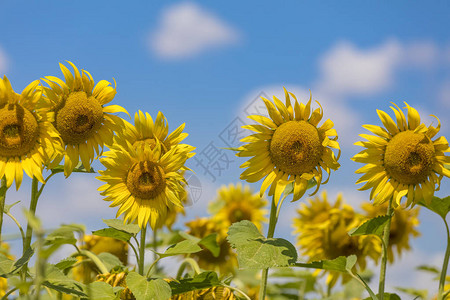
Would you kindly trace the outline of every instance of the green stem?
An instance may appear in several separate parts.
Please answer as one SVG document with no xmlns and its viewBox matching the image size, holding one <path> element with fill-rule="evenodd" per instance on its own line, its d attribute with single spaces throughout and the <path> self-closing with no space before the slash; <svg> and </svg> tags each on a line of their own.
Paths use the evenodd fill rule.
<svg viewBox="0 0 450 300">
<path fill-rule="evenodd" d="M 156 227 L 153 231 L 153 243 L 154 257 L 154 261 L 156 261 L 158 257 L 157 252 L 157 230 Z"/>
<path fill-rule="evenodd" d="M 200 273 L 201 272 L 199 267 L 197 263 L 194 259 L 190 258 L 185 258 L 178 270 L 176 277 L 177 280 L 180 280 L 187 265 L 190 265 L 192 269 L 195 273 L 196 275 Z"/>
<path fill-rule="evenodd" d="M 16 218 L 9 212 L 5 215 L 7 215 L 15 222 L 19 229 L 21 234 L 23 247 L 24 247 L 25 243 L 25 234 L 20 224 Z"/>
<path fill-rule="evenodd" d="M 150 266 L 147 272 L 146 277 L 149 277 L 150 274 L 152 269 L 156 266 L 157 262 L 163 257 L 158 257 L 157 259 L 153 261 L 153 262 Z"/>
<path fill-rule="evenodd" d="M 35 286 L 35 293 L 34 298 L 35 300 L 39 300 L 40 298 L 40 292 L 41 286 L 45 279 L 45 259 L 43 258 L 42 251 L 44 236 L 44 232 L 42 229 L 38 229 L 36 233 L 37 241 L 36 245 L 37 251 L 37 257 L 35 265 L 35 270 L 36 270 L 34 282 Z"/>
<path fill-rule="evenodd" d="M 239 289 L 238 288 L 227 285 L 223 284 L 225 285 L 221 285 L 224 287 L 229 289 L 233 291 L 235 291 L 239 293 L 247 300 L 251 300 L 251 298 L 242 291 Z"/>
<path fill-rule="evenodd" d="M 141 237 L 139 247 L 139 256 L 138 265 L 139 273 L 140 275 L 144 275 L 145 248 L 146 244 L 145 242 L 147 225 L 141 229 Z"/>
<path fill-rule="evenodd" d="M 389 242 L 391 222 L 393 215 L 393 210 L 392 206 L 393 198 L 391 197 L 389 201 L 387 212 L 387 215 L 392 217 L 389 218 L 383 233 L 383 246 L 381 266 L 380 272 L 379 287 L 378 294 L 379 300 L 383 300 L 384 298 L 385 284 L 386 274 L 387 258 Z"/>
<path fill-rule="evenodd" d="M 32 182 L 31 196 L 30 205 L 30 212 L 34 217 L 35 215 L 38 199 L 38 181 L 36 177 L 33 177 Z M 30 247 L 33 233 L 32 225 L 28 222 L 26 231 L 25 242 L 23 246 L 23 254 L 26 254 L 25 253 L 29 247 Z M 26 262 L 22 269 L 22 280 L 25 281 L 27 272 L 28 264 Z"/>
<path fill-rule="evenodd" d="M 136 260 L 139 260 L 139 256 L 136 248 L 131 242 L 132 241 L 128 241 L 128 244 L 132 249 L 136 257 Z"/>
<path fill-rule="evenodd" d="M 88 250 L 80 250 L 80 251 L 72 255 L 73 257 L 76 256 L 82 255 L 87 257 L 88 258 L 97 266 L 99 270 L 102 274 L 106 274 L 110 272 L 109 271 L 103 263 L 98 257 L 97 255 L 96 255 L 92 252 Z"/>
<path fill-rule="evenodd" d="M 3 215 L 5 203 L 7 187 L 6 186 L 6 178 L 4 175 L 1 180 L 0 195 L 0 245 L 2 241 L 2 231 L 3 219 Z"/>
<path fill-rule="evenodd" d="M 447 246 L 443 264 L 442 269 L 440 276 L 439 287 L 438 300 L 443 300 L 444 298 L 444 290 L 448 265 L 449 264 L 450 252 L 450 234 L 449 227 L 447 221 L 443 218 L 446 227 L 447 235 Z"/>
<path fill-rule="evenodd" d="M 7 300 L 9 295 L 16 291 L 18 288 L 16 287 L 12 289 L 5 294 L 1 299 L 2 300 Z"/>
<path fill-rule="evenodd" d="M 276 215 L 277 211 L 277 207 L 275 203 L 275 196 L 273 196 L 272 199 L 270 214 L 269 223 L 269 227 L 267 235 L 267 238 L 272 238 L 274 235 L 275 228 L 277 220 L 277 216 Z M 260 300 L 265 300 L 267 282 L 268 276 L 268 272 L 269 268 L 262 270 L 262 274 L 260 290 L 259 297 Z"/>
</svg>

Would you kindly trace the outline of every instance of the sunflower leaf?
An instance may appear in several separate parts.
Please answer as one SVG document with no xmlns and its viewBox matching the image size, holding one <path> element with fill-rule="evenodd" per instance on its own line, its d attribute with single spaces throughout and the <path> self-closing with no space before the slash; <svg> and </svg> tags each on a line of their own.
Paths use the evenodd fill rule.
<svg viewBox="0 0 450 300">
<path fill-rule="evenodd" d="M 97 281 L 89 284 L 88 288 L 90 299 L 97 300 L 114 300 L 118 299 L 118 297 L 114 292 L 114 288 L 109 284 L 105 282 L 99 281 Z"/>
<path fill-rule="evenodd" d="M 123 268 L 123 264 L 118 257 L 110 253 L 106 252 L 102 252 L 97 255 L 98 257 L 109 271 L 111 271 L 114 267 L 118 266 L 122 266 Z"/>
<path fill-rule="evenodd" d="M 384 293 L 384 300 L 401 300 L 401 298 L 396 294 L 388 293 Z M 370 297 L 368 297 L 363 300 L 371 300 L 374 298 Z M 378 293 L 376 296 L 378 297 Z"/>
<path fill-rule="evenodd" d="M 55 284 L 53 284 L 47 281 L 46 281 L 42 284 L 45 286 L 56 291 L 61 293 L 78 297 L 84 297 L 82 298 L 89 296 L 84 293 L 78 290 L 79 289 L 70 288 L 63 286 Z"/>
<path fill-rule="evenodd" d="M 61 270 L 64 270 L 71 267 L 76 263 L 78 262 L 77 258 L 73 257 L 68 257 L 58 262 L 58 263 L 54 265 Z"/>
<path fill-rule="evenodd" d="M 198 244 L 198 242 L 193 240 L 184 240 L 180 242 L 172 245 L 163 253 L 157 253 L 161 258 L 171 256 L 182 254 L 186 254 L 195 253 L 201 251 L 202 249 Z"/>
<path fill-rule="evenodd" d="M 233 224 L 230 226 L 227 239 L 231 245 L 231 247 L 236 249 L 238 256 L 238 260 L 240 268 L 251 268 L 262 269 L 274 267 L 282 267 L 291 265 L 295 263 L 297 259 L 297 253 L 295 247 L 287 240 L 279 238 L 266 238 L 262 235 L 254 224 L 248 220 L 244 220 Z"/>
<path fill-rule="evenodd" d="M 17 204 L 21 202 L 22 201 L 17 201 L 12 204 L 8 205 L 5 204 L 3 212 L 4 214 L 8 214 L 11 208 Z"/>
<path fill-rule="evenodd" d="M 384 229 L 386 226 L 390 218 L 390 216 L 386 215 L 382 216 L 379 216 L 368 220 L 358 227 L 351 230 L 347 233 L 351 236 L 355 236 L 368 235 L 372 234 L 377 236 L 382 237 Z"/>
<path fill-rule="evenodd" d="M 223 284 L 218 278 L 217 273 L 210 271 L 206 271 L 208 272 L 203 272 L 191 278 L 170 281 L 169 284 L 172 290 L 172 295 L 175 295 L 185 293 L 196 290 L 200 290 L 223 285 Z"/>
<path fill-rule="evenodd" d="M 97 230 L 92 232 L 92 234 L 99 236 L 105 237 L 109 237 L 113 238 L 126 242 L 128 242 L 132 236 L 132 234 L 113 228 L 105 228 L 103 229 Z"/>
<path fill-rule="evenodd" d="M 220 253 L 220 247 L 217 242 L 217 233 L 213 233 L 203 238 L 203 239 L 198 243 L 208 249 L 213 255 L 214 257 L 218 257 Z"/>
<path fill-rule="evenodd" d="M 135 272 L 131 272 L 127 274 L 126 283 L 136 299 L 145 299 L 164 300 L 168 299 L 172 296 L 171 289 L 170 285 L 165 281 L 161 279 L 149 279 Z"/>
<path fill-rule="evenodd" d="M 58 228 L 46 236 L 44 246 L 55 245 L 70 244 L 75 245 L 77 241 L 74 235 L 74 230 L 76 230 L 74 227 L 70 226 L 63 225 L 59 228 Z"/>
<path fill-rule="evenodd" d="M 450 210 L 450 196 L 449 196 L 445 198 L 443 198 L 433 197 L 430 203 L 428 204 L 424 201 L 419 202 L 418 204 L 425 207 L 439 215 L 445 220 L 445 219 L 447 215 Z"/>
<path fill-rule="evenodd" d="M 136 224 L 124 224 L 124 222 L 123 220 L 115 219 L 102 219 L 105 224 L 110 227 L 119 230 L 135 235 L 140 231 L 140 227 Z"/>
<path fill-rule="evenodd" d="M 356 255 L 351 255 L 347 257 L 341 256 L 336 258 L 332 260 L 328 260 L 316 261 L 309 263 L 296 263 L 295 266 L 300 267 L 306 268 L 321 269 L 340 272 L 347 273 L 351 270 L 356 263 L 357 258 Z"/>
</svg>

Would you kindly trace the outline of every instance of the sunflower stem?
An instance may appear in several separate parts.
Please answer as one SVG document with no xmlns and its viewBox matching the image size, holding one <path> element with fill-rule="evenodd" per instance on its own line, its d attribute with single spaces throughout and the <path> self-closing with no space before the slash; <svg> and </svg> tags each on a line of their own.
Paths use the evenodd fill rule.
<svg viewBox="0 0 450 300">
<path fill-rule="evenodd" d="M 0 195 L 0 246 L 2 242 L 2 231 L 3 219 L 3 215 L 5 203 L 7 187 L 6 186 L 6 178 L 4 175 L 1 180 Z"/>
<path fill-rule="evenodd" d="M 269 226 L 267 236 L 267 238 L 272 238 L 274 235 L 275 228 L 277 220 L 277 207 L 275 203 L 275 196 L 273 196 L 272 199 L 270 214 L 269 222 Z M 260 288 L 259 299 L 261 300 L 265 300 L 267 282 L 268 276 L 268 268 L 262 270 L 261 286 Z"/>
<path fill-rule="evenodd" d="M 393 214 L 393 210 L 392 206 L 393 198 L 391 197 L 389 201 L 387 212 L 387 215 L 390 216 L 387 223 L 383 233 L 383 245 L 382 258 L 380 272 L 379 287 L 378 294 L 379 300 L 383 300 L 384 298 L 385 283 L 386 275 L 387 260 L 389 241 L 390 235 L 391 221 Z"/>
<path fill-rule="evenodd" d="M 154 260 L 156 261 L 158 257 L 157 252 L 157 230 L 156 227 L 153 231 L 153 244 L 154 256 Z"/>
<path fill-rule="evenodd" d="M 139 248 L 139 257 L 138 264 L 139 274 L 143 276 L 144 274 L 144 264 L 145 248 L 146 244 L 145 242 L 147 226 L 146 224 L 141 230 L 141 234 Z"/>
<path fill-rule="evenodd" d="M 446 278 L 450 255 L 450 234 L 449 227 L 447 221 L 443 218 L 446 227 L 447 237 L 447 246 L 443 264 L 442 269 L 440 276 L 439 287 L 438 300 L 443 300 L 444 298 L 444 290 Z"/>
<path fill-rule="evenodd" d="M 38 181 L 36 177 L 33 177 L 32 182 L 31 195 L 30 208 L 29 210 L 32 215 L 35 216 L 36 209 L 39 196 L 38 191 Z M 29 247 L 30 247 L 33 233 L 33 230 L 29 221 L 28 220 L 25 238 L 25 241 L 23 245 L 23 254 L 22 252 L 23 256 Z M 25 281 L 28 267 L 28 263 L 25 263 L 22 269 L 22 280 Z"/>
</svg>

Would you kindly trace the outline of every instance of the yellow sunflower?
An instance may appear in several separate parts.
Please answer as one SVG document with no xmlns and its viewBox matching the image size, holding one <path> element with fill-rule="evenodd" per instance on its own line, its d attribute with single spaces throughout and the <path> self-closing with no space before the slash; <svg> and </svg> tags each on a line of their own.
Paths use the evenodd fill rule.
<svg viewBox="0 0 450 300">
<path fill-rule="evenodd" d="M 94 149 L 98 157 L 103 150 L 104 145 L 108 145 L 112 144 L 114 131 L 121 131 L 123 126 L 123 120 L 112 113 L 123 112 L 128 113 L 124 108 L 118 105 L 104 106 L 113 99 L 116 93 L 116 88 L 111 86 L 109 81 L 101 80 L 95 85 L 94 81 L 90 73 L 84 70 L 80 73 L 73 63 L 67 62 L 74 68 L 74 74 L 71 73 L 68 68 L 61 64 L 60 66 L 65 78 L 65 82 L 57 77 L 48 76 L 43 79 L 49 86 L 43 88 L 45 96 L 51 101 L 55 115 L 54 125 L 60 134 L 65 146 L 65 153 L 61 154 L 55 164 L 60 162 L 64 157 L 64 172 L 65 176 L 69 176 L 74 168 L 80 160 L 86 169 L 90 169 L 90 166 L 95 156 Z"/>
<path fill-rule="evenodd" d="M 323 111 L 321 107 L 311 111 L 311 96 L 306 105 L 299 104 L 295 96 L 285 90 L 286 105 L 274 96 L 274 103 L 262 97 L 269 114 L 270 118 L 258 115 L 252 115 L 248 117 L 262 125 L 246 125 L 242 127 L 257 132 L 240 140 L 248 144 L 241 146 L 237 156 L 245 157 L 253 157 L 240 166 L 247 169 L 241 174 L 241 178 L 251 182 L 256 182 L 265 177 L 260 190 L 261 197 L 270 185 L 269 196 L 275 195 L 275 201 L 279 200 L 282 192 L 289 183 L 294 183 L 293 200 L 295 201 L 301 198 L 308 186 L 308 181 L 315 178 L 317 185 L 316 189 L 311 195 L 315 194 L 322 183 L 326 183 L 328 179 L 322 182 L 322 168 L 326 171 L 329 177 L 331 169 L 336 170 L 340 166 L 337 161 L 340 155 L 340 149 L 337 141 L 337 133 L 331 120 L 326 120 L 321 127 L 317 127 L 323 116 Z M 331 148 L 339 150 L 338 157 L 335 156 Z M 294 106 L 291 105 L 291 95 L 295 100 Z"/>
<path fill-rule="evenodd" d="M 101 274 L 97 275 L 96 280 L 96 281 L 105 282 L 112 286 L 113 287 L 121 287 L 125 288 L 120 292 L 120 299 L 123 300 L 134 300 L 136 299 L 129 288 L 128 287 L 126 280 L 127 274 L 128 276 L 128 271 L 112 271 L 111 273 Z"/>
<path fill-rule="evenodd" d="M 333 206 L 328 201 L 325 191 L 321 198 L 317 197 L 308 200 L 308 203 L 301 203 L 300 209 L 297 210 L 298 215 L 293 221 L 294 233 L 297 239 L 297 244 L 304 255 L 308 256 L 309 261 L 325 260 L 334 259 L 340 256 L 358 255 L 357 265 L 363 271 L 366 266 L 366 258 L 370 257 L 375 261 L 380 255 L 380 250 L 377 244 L 376 236 L 356 236 L 352 237 L 348 235 L 348 231 L 362 224 L 364 218 L 355 212 L 351 206 L 343 203 L 342 195 L 339 195 Z M 334 286 L 340 274 L 331 272 L 328 278 L 328 283 Z"/>
<path fill-rule="evenodd" d="M 268 212 L 264 208 L 268 202 L 258 194 L 260 193 L 254 193 L 252 189 L 247 185 L 243 186 L 241 183 L 235 184 L 230 184 L 227 186 L 222 186 L 218 191 L 216 201 L 209 204 L 209 212 L 217 222 L 222 223 L 224 227 L 228 228 L 232 224 L 244 220 L 249 220 L 261 230 L 263 223 L 269 221 L 264 217 Z"/>
<path fill-rule="evenodd" d="M 38 88 L 39 80 L 32 82 L 19 94 L 14 92 L 8 79 L 5 75 L 0 81 L 0 178 L 6 177 L 6 184 L 9 189 L 15 179 L 16 189 L 18 190 L 21 184 L 24 171 L 31 178 L 35 177 L 44 184 L 44 179 L 42 175 L 43 168 L 58 152 L 63 151 L 58 133 L 52 125 L 53 115 L 49 110 L 51 105 L 46 99 L 42 97 L 42 91 Z"/>
<path fill-rule="evenodd" d="M 179 143 L 189 135 L 183 131 L 185 127 L 184 123 L 177 128 L 173 132 L 169 134 L 169 128 L 167 120 L 162 112 L 158 112 L 156 119 L 154 121 L 149 113 L 143 113 L 142 111 L 138 111 L 135 115 L 134 121 L 134 125 L 124 120 L 125 128 L 120 136 L 115 139 L 119 144 L 125 140 L 132 144 L 135 147 L 142 147 L 145 143 L 149 143 L 153 147 L 156 141 L 160 141 L 162 154 L 164 154 L 175 146 L 179 149 L 189 152 L 196 148 L 186 144 L 181 144 Z M 195 154 L 190 152 L 189 157 L 193 156 Z"/>
<path fill-rule="evenodd" d="M 171 297 L 170 300 L 190 300 L 194 299 L 215 300 L 233 300 L 237 299 L 229 288 L 221 286 L 209 288 L 207 289 L 190 291 L 190 292 L 179 294 Z"/>
<path fill-rule="evenodd" d="M 410 250 L 410 237 L 417 237 L 421 234 L 416 229 L 420 223 L 418 218 L 419 208 L 410 209 L 408 210 L 397 208 L 392 218 L 391 222 L 388 252 L 388 259 L 392 264 L 394 260 L 394 255 L 393 250 L 395 246 L 398 255 L 400 256 L 403 251 Z M 375 206 L 367 202 L 360 205 L 365 212 L 365 216 L 369 219 L 386 214 L 388 204 L 386 201 L 383 205 Z M 380 249 L 379 251 L 381 254 L 381 242 L 379 245 Z"/>
<path fill-rule="evenodd" d="M 107 201 L 112 201 L 111 207 L 120 206 L 117 215 L 125 214 L 125 222 L 131 222 L 136 220 L 141 228 L 145 227 L 149 221 L 153 229 L 164 223 L 169 205 L 182 206 L 180 195 L 184 194 L 184 186 L 185 180 L 179 171 L 184 165 L 187 159 L 187 153 L 178 151 L 176 146 L 162 156 L 161 144 L 157 142 L 153 148 L 148 143 L 141 147 L 135 148 L 129 142 L 123 146 L 116 146 L 104 154 L 100 161 L 107 169 L 98 173 L 102 175 L 96 178 L 107 183 L 98 189 Z"/>
<path fill-rule="evenodd" d="M 210 218 L 198 218 L 185 224 L 188 229 L 188 233 L 199 238 L 203 238 L 213 233 L 218 233 L 216 240 L 220 248 L 220 252 L 217 258 L 206 248 L 199 252 L 191 254 L 191 257 L 196 260 L 201 268 L 205 270 L 218 270 L 221 274 L 234 273 L 234 272 L 238 265 L 236 254 L 232 250 L 226 239 L 226 233 L 227 227 L 225 227 L 221 224 Z"/>
<path fill-rule="evenodd" d="M 443 176 L 450 177 L 450 170 L 446 169 L 443 165 L 450 162 L 450 157 L 445 155 L 450 149 L 446 138 L 442 136 L 432 141 L 433 137 L 439 132 L 441 124 L 435 115 L 438 123 L 437 127 L 427 126 L 420 121 L 420 117 L 417 111 L 405 102 L 408 113 L 406 117 L 401 109 L 397 106 L 390 108 L 394 111 L 396 122 L 384 111 L 376 110 L 385 128 L 374 125 L 363 125 L 364 128 L 374 133 L 376 135 L 360 134 L 368 141 L 360 141 L 354 144 L 366 148 L 351 159 L 358 162 L 367 164 L 355 172 L 358 173 L 365 173 L 356 183 L 367 182 L 359 190 L 366 190 L 371 189 L 370 198 L 376 205 L 387 201 L 392 197 L 394 207 L 400 206 L 402 197 L 407 196 L 406 206 L 414 205 L 423 199 L 428 203 L 432 199 L 435 190 L 439 189 L 440 182 Z"/>
</svg>

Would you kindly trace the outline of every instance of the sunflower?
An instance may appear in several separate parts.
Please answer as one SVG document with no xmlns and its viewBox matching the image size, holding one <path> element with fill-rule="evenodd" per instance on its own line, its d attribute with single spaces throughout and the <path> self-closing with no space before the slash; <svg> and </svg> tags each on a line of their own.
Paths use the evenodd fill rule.
<svg viewBox="0 0 450 300">
<path fill-rule="evenodd" d="M 174 147 L 162 156 L 161 144 L 157 142 L 152 148 L 147 142 L 143 147 L 134 147 L 129 143 L 125 143 L 124 147 L 117 145 L 103 155 L 100 161 L 107 169 L 98 173 L 102 175 L 96 178 L 107 183 L 98 189 L 107 201 L 112 201 L 111 207 L 120 206 L 117 215 L 125 214 L 125 222 L 132 222 L 136 220 L 141 228 L 145 227 L 149 221 L 153 229 L 160 226 L 164 221 L 167 214 L 168 207 L 172 205 L 182 206 L 180 197 L 184 192 L 184 186 L 185 180 L 179 171 L 184 165 L 188 157 L 186 153 Z"/>
<path fill-rule="evenodd" d="M 440 182 L 443 176 L 450 177 L 450 171 L 443 166 L 450 161 L 450 157 L 445 155 L 450 149 L 446 138 L 442 136 L 432 141 L 433 137 L 439 132 L 441 124 L 435 115 L 438 123 L 437 127 L 421 125 L 420 117 L 417 111 L 405 102 L 408 113 L 406 118 L 403 112 L 398 106 L 390 107 L 394 112 L 396 118 L 396 122 L 384 111 L 376 110 L 385 128 L 374 125 L 364 125 L 363 127 L 376 135 L 360 134 L 368 141 L 359 141 L 354 144 L 366 148 L 352 158 L 356 162 L 367 164 L 355 172 L 358 173 L 365 173 L 356 183 L 367 182 L 359 190 L 367 190 L 371 188 L 370 199 L 374 199 L 374 205 L 380 204 L 392 198 L 394 207 L 400 206 L 402 197 L 407 196 L 406 206 L 414 205 L 423 199 L 429 204 L 435 191 L 439 189 Z"/>
<path fill-rule="evenodd" d="M 121 287 L 125 288 L 120 292 L 120 299 L 125 300 L 134 300 L 136 299 L 129 288 L 128 287 L 126 280 L 127 274 L 128 276 L 128 271 L 126 270 L 120 270 L 118 271 L 112 271 L 111 273 L 101 274 L 97 275 L 96 280 L 97 281 L 101 282 L 105 282 L 112 286 L 113 287 Z"/>
<path fill-rule="evenodd" d="M 221 224 L 210 218 L 198 218 L 185 224 L 188 229 L 188 233 L 199 238 L 203 238 L 213 233 L 217 233 L 216 240 L 220 249 L 220 254 L 216 257 L 206 248 L 199 252 L 191 254 L 191 257 L 196 260 L 201 268 L 207 270 L 219 270 L 221 274 L 233 273 L 237 267 L 237 258 L 226 239 L 226 233 L 227 227 L 225 227 Z"/>
<path fill-rule="evenodd" d="M 410 237 L 417 237 L 421 234 L 416 229 L 419 224 L 418 213 L 419 215 L 419 208 L 416 208 L 408 210 L 397 208 L 392 218 L 391 222 L 389 243 L 388 250 L 388 259 L 392 264 L 394 260 L 393 248 L 395 247 L 398 255 L 400 256 L 403 251 L 410 250 Z M 369 203 L 363 203 L 361 206 L 368 220 L 386 214 L 388 203 L 386 202 L 383 204 L 378 206 L 374 206 Z M 381 243 L 379 252 L 381 253 Z"/>
<path fill-rule="evenodd" d="M 233 300 L 237 299 L 229 288 L 222 286 L 218 286 L 210 288 L 201 290 L 196 290 L 185 293 L 179 294 L 171 297 L 170 300 L 190 300 L 194 299 L 215 300 Z"/>
<path fill-rule="evenodd" d="M 162 112 L 158 112 L 156 119 L 154 121 L 149 113 L 143 113 L 142 111 L 138 111 L 135 115 L 134 121 L 134 125 L 124 120 L 125 128 L 120 136 L 115 138 L 116 142 L 121 143 L 126 140 L 135 147 L 143 147 L 144 144 L 148 143 L 153 147 L 156 141 L 160 141 L 162 154 L 164 154 L 175 146 L 179 149 L 189 152 L 196 148 L 186 144 L 181 144 L 179 143 L 189 135 L 183 131 L 185 127 L 184 123 L 177 128 L 173 132 L 169 134 L 169 128 L 167 120 Z M 190 158 L 195 153 L 189 153 Z"/>
<path fill-rule="evenodd" d="M 0 81 L 0 178 L 6 177 L 6 184 L 9 189 L 15 179 L 16 189 L 18 190 L 21 184 L 24 171 L 31 178 L 35 177 L 44 184 L 44 179 L 42 175 L 43 167 L 53 159 L 57 153 L 63 150 L 59 136 L 52 124 L 53 119 L 53 115 L 50 111 L 50 104 L 46 99 L 42 97 L 42 91 L 38 88 L 39 80 L 34 81 L 27 86 L 20 95 L 14 92 L 8 79 L 5 75 Z"/>
<path fill-rule="evenodd" d="M 219 223 L 223 223 L 223 226 L 227 228 L 232 224 L 244 220 L 249 220 L 260 229 L 262 228 L 262 223 L 269 221 L 264 217 L 267 212 L 264 208 L 268 202 L 257 193 L 255 194 L 251 188 L 247 185 L 243 186 L 241 183 L 235 184 L 230 184 L 227 186 L 222 186 L 218 191 L 216 201 L 209 204 L 209 213 L 215 217 L 212 218 Z"/>
<path fill-rule="evenodd" d="M 341 256 L 357 255 L 357 264 L 362 271 L 366 266 L 366 258 L 371 257 L 374 261 L 380 256 L 380 251 L 375 237 L 371 236 L 356 236 L 352 237 L 348 235 L 348 231 L 362 224 L 364 218 L 355 212 L 351 206 L 343 203 L 342 195 L 339 195 L 333 206 L 328 201 L 325 191 L 321 198 L 317 197 L 308 200 L 308 204 L 302 203 L 300 207 L 297 211 L 298 215 L 293 221 L 294 233 L 297 238 L 297 244 L 304 255 L 308 256 L 310 261 L 325 260 L 334 259 Z M 335 284 L 339 277 L 339 273 L 335 273 L 331 272 L 327 281 L 331 286 Z M 350 278 L 343 278 L 346 280 Z"/>
<path fill-rule="evenodd" d="M 128 113 L 124 108 L 118 105 L 104 106 L 108 103 L 113 100 L 116 93 L 116 87 L 113 88 L 108 81 L 104 80 L 99 81 L 96 86 L 90 73 L 84 70 L 80 73 L 73 63 L 67 62 L 74 68 L 74 74 L 71 73 L 68 68 L 61 64 L 60 66 L 65 78 L 65 82 L 57 77 L 48 76 L 43 79 L 49 86 L 43 88 L 45 96 L 51 101 L 55 115 L 54 125 L 60 134 L 65 146 L 65 153 L 61 154 L 55 162 L 55 165 L 64 158 L 64 173 L 66 177 L 70 175 L 73 169 L 80 160 L 86 169 L 90 169 L 90 166 L 95 156 L 94 149 L 98 157 L 102 152 L 104 145 L 112 144 L 114 131 L 121 131 L 123 126 L 123 120 L 112 113 L 123 112 Z"/>
<path fill-rule="evenodd" d="M 340 154 L 340 149 L 337 141 L 337 133 L 331 120 L 326 120 L 321 127 L 317 127 L 323 116 L 322 106 L 311 112 L 311 96 L 307 104 L 299 104 L 296 98 L 292 93 L 288 93 L 285 88 L 286 105 L 274 96 L 274 103 L 262 97 L 269 114 L 270 118 L 258 115 L 252 115 L 248 117 L 262 125 L 246 125 L 241 127 L 257 132 L 242 139 L 246 144 L 240 147 L 237 156 L 246 157 L 253 157 L 240 166 L 247 169 L 241 174 L 241 178 L 251 182 L 256 182 L 265 177 L 260 190 L 261 197 L 270 185 L 269 196 L 274 195 L 277 202 L 280 198 L 281 194 L 289 183 L 293 183 L 294 187 L 293 194 L 293 201 L 300 199 L 308 188 L 308 181 L 314 178 L 317 183 L 316 189 L 311 195 L 315 194 L 322 183 L 326 183 L 328 179 L 322 182 L 322 168 L 326 171 L 329 177 L 331 169 L 336 170 L 340 166 L 337 161 Z M 337 159 L 330 148 L 338 149 L 339 153 Z M 295 105 L 291 105 L 291 95 L 295 100 Z"/>
</svg>

